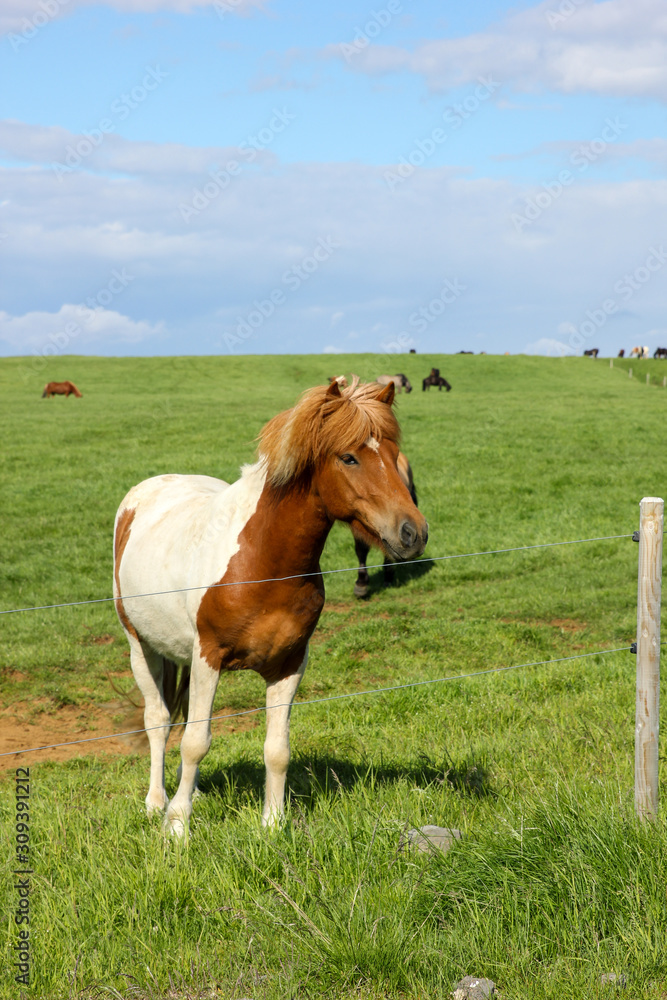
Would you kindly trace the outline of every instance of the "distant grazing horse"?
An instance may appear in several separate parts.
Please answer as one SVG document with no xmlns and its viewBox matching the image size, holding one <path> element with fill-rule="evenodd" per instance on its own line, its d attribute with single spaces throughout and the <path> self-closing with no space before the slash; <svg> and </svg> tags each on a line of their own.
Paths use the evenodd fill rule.
<svg viewBox="0 0 667 1000">
<path fill-rule="evenodd" d="M 358 576 L 354 586 L 354 596 L 360 598 L 367 598 L 370 589 L 368 572 L 366 564 L 370 547 L 364 540 L 355 537 L 355 550 L 359 564 Z M 397 457 L 397 467 L 399 474 L 409 491 L 416 507 L 418 502 L 411 467 L 407 457 L 400 451 Z M 389 585 L 394 582 L 394 559 L 385 554 L 383 569 L 384 585 Z"/>
<path fill-rule="evenodd" d="M 440 376 L 440 370 L 432 367 L 430 375 L 423 379 L 422 384 L 423 391 L 425 391 L 432 386 L 437 386 L 440 392 L 444 386 L 446 391 L 450 391 L 452 387 L 445 378 Z"/>
<path fill-rule="evenodd" d="M 64 382 L 51 382 L 46 384 L 42 394 L 42 398 L 48 398 L 54 395 L 64 395 L 69 398 L 70 393 L 81 399 L 82 394 L 76 386 L 69 380 Z"/>
<path fill-rule="evenodd" d="M 632 357 L 645 358 L 649 358 L 649 350 L 648 346 L 637 346 L 632 349 L 630 356 Z"/>
<path fill-rule="evenodd" d="M 378 377 L 376 380 L 378 384 L 385 386 L 392 382 L 395 386 L 396 392 L 400 393 L 403 387 L 407 393 L 411 393 L 413 387 L 405 375 L 400 373 L 393 376 L 383 375 Z"/>
<path fill-rule="evenodd" d="M 245 468 L 234 485 L 201 475 L 162 475 L 135 485 L 122 502 L 115 521 L 114 598 L 130 647 L 132 671 L 145 700 L 145 723 L 151 750 L 151 777 L 146 802 L 148 812 L 166 809 L 164 829 L 179 837 L 187 832 L 198 768 L 211 743 L 209 720 L 221 671 L 251 669 L 266 680 L 266 790 L 262 823 L 271 826 L 282 818 L 288 756 L 290 708 L 307 662 L 308 642 L 323 609 L 324 588 L 319 561 L 328 534 L 335 520 L 349 523 L 356 538 L 380 547 L 395 560 L 419 557 L 427 542 L 428 526 L 397 470 L 399 426 L 393 411 L 394 385 L 359 384 L 356 378 L 342 391 L 337 382 L 308 390 L 294 407 L 272 418 L 260 433 L 258 462 Z M 164 759 L 170 718 L 187 699 L 187 722 L 181 745 L 181 774 L 178 790 L 170 804 L 164 786 Z"/>
<path fill-rule="evenodd" d="M 618 353 L 618 358 L 623 358 L 625 355 L 625 351 L 624 349 L 620 349 Z"/>
<path fill-rule="evenodd" d="M 595 348 L 593 349 L 589 349 L 584 351 L 582 355 L 592 357 L 597 358 L 599 353 L 599 349 Z"/>
<path fill-rule="evenodd" d="M 655 351 L 653 357 L 656 358 L 667 358 L 667 348 L 658 347 Z"/>
</svg>

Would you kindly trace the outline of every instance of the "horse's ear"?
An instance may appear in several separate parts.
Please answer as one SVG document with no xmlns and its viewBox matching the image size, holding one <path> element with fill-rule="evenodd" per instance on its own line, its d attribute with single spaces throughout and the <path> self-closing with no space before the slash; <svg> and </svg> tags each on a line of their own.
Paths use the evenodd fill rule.
<svg viewBox="0 0 667 1000">
<path fill-rule="evenodd" d="M 325 397 L 326 399 L 339 398 L 341 397 L 340 387 L 338 382 L 335 378 L 330 384 L 327 390 Z"/>
<path fill-rule="evenodd" d="M 395 386 L 393 382 L 389 382 L 386 386 L 382 388 L 377 397 L 376 397 L 378 401 L 383 402 L 390 406 L 393 404 L 395 395 Z"/>
</svg>

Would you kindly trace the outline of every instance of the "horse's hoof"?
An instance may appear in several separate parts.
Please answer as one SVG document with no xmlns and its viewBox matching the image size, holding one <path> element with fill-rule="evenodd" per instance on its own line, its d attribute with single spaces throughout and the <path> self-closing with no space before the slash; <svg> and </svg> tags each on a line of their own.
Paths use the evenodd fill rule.
<svg viewBox="0 0 667 1000">
<path fill-rule="evenodd" d="M 153 816 L 156 814 L 162 814 L 168 806 L 169 802 L 168 798 L 165 796 L 162 802 L 155 802 L 147 797 L 145 801 L 146 812 L 149 817 Z"/>
<path fill-rule="evenodd" d="M 355 583 L 354 588 L 354 595 L 356 598 L 363 599 L 367 598 L 369 594 L 369 585 L 363 584 Z"/>
<path fill-rule="evenodd" d="M 188 826 L 184 820 L 179 817 L 170 818 L 166 816 L 163 825 L 163 832 L 177 840 L 186 841 L 188 833 Z"/>
</svg>

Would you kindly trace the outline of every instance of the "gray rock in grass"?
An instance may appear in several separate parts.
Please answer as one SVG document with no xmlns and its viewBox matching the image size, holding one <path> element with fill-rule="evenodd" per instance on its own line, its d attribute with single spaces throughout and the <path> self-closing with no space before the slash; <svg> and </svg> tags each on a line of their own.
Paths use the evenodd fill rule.
<svg viewBox="0 0 667 1000">
<path fill-rule="evenodd" d="M 467 976 L 457 983 L 453 993 L 454 1000 L 486 1000 L 490 997 L 496 996 L 495 983 L 488 979 L 471 976 Z"/>
<path fill-rule="evenodd" d="M 463 836 L 460 830 L 431 825 L 427 825 L 417 829 L 409 829 L 401 838 L 400 847 L 415 847 L 420 851 L 427 853 L 438 850 L 444 853 L 451 848 L 455 840 L 460 840 Z"/>
<path fill-rule="evenodd" d="M 627 977 L 622 974 L 618 975 L 615 973 L 605 973 L 601 975 L 600 980 L 602 986 L 612 986 L 618 989 L 624 989 L 627 985 Z"/>
</svg>

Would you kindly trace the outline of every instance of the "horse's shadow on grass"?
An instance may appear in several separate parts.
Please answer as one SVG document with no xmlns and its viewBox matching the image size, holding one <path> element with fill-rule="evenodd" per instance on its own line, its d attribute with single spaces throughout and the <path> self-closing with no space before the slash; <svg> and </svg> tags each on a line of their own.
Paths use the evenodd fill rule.
<svg viewBox="0 0 667 1000">
<path fill-rule="evenodd" d="M 404 564 L 400 562 L 389 564 L 391 578 L 387 580 L 384 566 L 376 564 L 372 571 L 369 567 L 369 592 L 366 597 L 385 589 L 399 588 L 409 582 L 415 580 L 419 580 L 431 571 L 436 564 L 430 559 L 424 559 Z"/>
<path fill-rule="evenodd" d="M 312 810 L 320 800 L 331 798 L 338 794 L 352 793 L 358 785 L 368 789 L 403 784 L 421 788 L 432 786 L 446 788 L 465 798 L 494 798 L 498 795 L 494 789 L 488 761 L 483 754 L 476 755 L 472 750 L 465 758 L 454 760 L 447 753 L 439 763 L 424 753 L 408 764 L 399 764 L 389 761 L 367 761 L 325 753 L 294 754 L 288 771 L 287 782 L 288 797 L 297 801 L 302 809 Z M 263 801 L 265 774 L 264 765 L 258 760 L 242 759 L 226 767 L 201 776 L 199 786 L 202 792 L 215 792 L 225 798 L 232 796 L 235 801 L 252 800 L 258 804 Z"/>
</svg>

